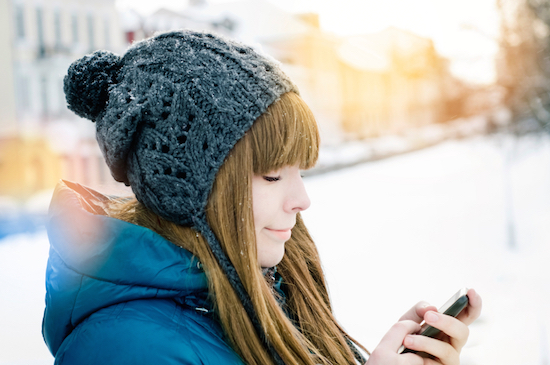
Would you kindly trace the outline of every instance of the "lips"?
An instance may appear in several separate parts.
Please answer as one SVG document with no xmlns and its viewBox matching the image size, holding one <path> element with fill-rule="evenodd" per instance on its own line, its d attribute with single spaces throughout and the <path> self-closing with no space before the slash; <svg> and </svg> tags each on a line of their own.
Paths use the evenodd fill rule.
<svg viewBox="0 0 550 365">
<path fill-rule="evenodd" d="M 274 236 L 282 240 L 286 241 L 290 239 L 292 231 L 290 230 L 292 229 L 277 230 L 266 228 L 266 230 L 272 234 Z"/>
</svg>

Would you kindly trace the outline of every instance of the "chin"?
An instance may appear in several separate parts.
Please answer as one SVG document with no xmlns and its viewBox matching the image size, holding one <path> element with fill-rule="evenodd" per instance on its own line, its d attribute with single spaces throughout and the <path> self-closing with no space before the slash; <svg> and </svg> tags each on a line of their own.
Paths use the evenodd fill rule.
<svg viewBox="0 0 550 365">
<path fill-rule="evenodd" d="M 261 255 L 260 253 L 259 262 L 261 267 L 266 268 L 272 267 L 278 265 L 282 260 L 284 256 L 284 248 L 281 253 L 271 253 L 268 255 Z M 266 257 L 261 257 L 263 256 L 268 256 Z"/>
</svg>

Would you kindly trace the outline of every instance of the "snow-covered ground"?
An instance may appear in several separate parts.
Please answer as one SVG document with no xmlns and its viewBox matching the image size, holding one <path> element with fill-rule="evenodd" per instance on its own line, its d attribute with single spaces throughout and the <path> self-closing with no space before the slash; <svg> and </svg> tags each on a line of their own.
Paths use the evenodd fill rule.
<svg viewBox="0 0 550 365">
<path fill-rule="evenodd" d="M 45 291 L 44 278 L 49 246 L 46 233 L 43 231 L 38 233 L 9 236 L 0 241 L 0 365 L 40 365 L 53 364 L 53 359 L 45 345 L 41 335 L 41 328 Z"/>
<path fill-rule="evenodd" d="M 482 316 L 471 328 L 470 340 L 462 355 L 462 365 L 522 365 L 550 363 L 550 287 L 547 282 L 550 278 L 550 138 L 524 137 L 519 141 L 499 136 L 447 142 L 425 150 L 307 179 L 307 188 L 313 205 L 303 215 L 321 253 L 336 314 L 346 329 L 369 349 L 373 349 L 386 331 L 403 313 L 419 300 L 426 300 L 439 307 L 461 287 L 474 287 L 485 301 Z M 512 226 L 514 239 L 509 236 Z"/>
<path fill-rule="evenodd" d="M 472 326 L 469 343 L 463 351 L 462 365 L 540 365 L 550 363 L 550 288 L 546 282 L 550 274 L 550 137 L 523 137 L 517 141 L 502 135 L 447 142 L 421 151 L 308 178 L 305 182 L 313 205 L 303 214 L 322 256 L 336 315 L 350 334 L 372 350 L 391 325 L 418 300 L 426 300 L 438 306 L 462 286 L 473 287 L 482 295 L 484 302 L 483 316 Z M 46 365 L 54 362 L 41 339 L 41 320 L 44 303 L 44 275 L 48 246 L 46 233 L 10 236 L 0 241 L 0 364 Z"/>
</svg>

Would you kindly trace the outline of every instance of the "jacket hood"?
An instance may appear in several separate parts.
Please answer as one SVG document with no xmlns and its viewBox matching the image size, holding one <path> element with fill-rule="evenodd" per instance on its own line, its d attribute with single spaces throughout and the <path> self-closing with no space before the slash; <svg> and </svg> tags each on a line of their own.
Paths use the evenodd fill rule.
<svg viewBox="0 0 550 365">
<path fill-rule="evenodd" d="M 150 298 L 170 298 L 183 303 L 191 301 L 206 304 L 208 288 L 206 277 L 196 258 L 188 251 L 178 247 L 151 230 L 107 216 L 104 207 L 110 198 L 84 186 L 66 181 L 61 181 L 56 188 L 50 205 L 47 229 L 50 242 L 50 250 L 46 276 L 46 306 L 43 323 L 43 336 L 50 350 L 54 356 L 63 341 L 80 322 L 99 309 L 125 301 Z"/>
</svg>

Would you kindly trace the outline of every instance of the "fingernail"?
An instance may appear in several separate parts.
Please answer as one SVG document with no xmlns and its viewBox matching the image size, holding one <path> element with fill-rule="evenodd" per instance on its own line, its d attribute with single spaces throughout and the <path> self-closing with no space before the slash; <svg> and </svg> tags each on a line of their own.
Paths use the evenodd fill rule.
<svg viewBox="0 0 550 365">
<path fill-rule="evenodd" d="M 414 343 L 414 338 L 411 336 L 409 335 L 405 337 L 404 343 L 406 347 L 411 347 Z"/>
<path fill-rule="evenodd" d="M 425 316 L 425 320 L 430 323 L 438 322 L 437 321 L 439 317 L 435 312 L 427 312 Z"/>
</svg>

